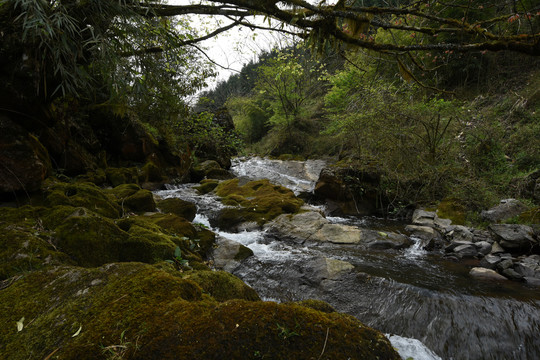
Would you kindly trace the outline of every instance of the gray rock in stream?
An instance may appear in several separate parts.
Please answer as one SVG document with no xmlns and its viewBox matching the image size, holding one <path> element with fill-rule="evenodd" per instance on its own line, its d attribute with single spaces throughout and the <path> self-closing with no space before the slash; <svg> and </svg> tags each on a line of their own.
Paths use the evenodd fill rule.
<svg viewBox="0 0 540 360">
<path fill-rule="evenodd" d="M 213 260 L 213 264 L 215 268 L 231 272 L 241 263 L 241 261 L 253 255 L 253 251 L 245 246 L 232 240 L 222 237 L 218 237 L 216 240 L 217 246 L 213 250 L 210 256 Z"/>
<path fill-rule="evenodd" d="M 507 278 L 493 270 L 479 267 L 473 267 L 469 273 L 471 276 L 482 279 L 491 280 L 508 280 Z"/>
<path fill-rule="evenodd" d="M 318 212 L 306 212 L 294 215 L 281 215 L 273 221 L 265 226 L 265 230 L 272 236 L 281 240 L 290 241 L 296 243 L 303 243 L 307 241 L 314 242 L 327 242 L 337 244 L 352 244 L 371 249 L 400 249 L 411 245 L 412 241 L 406 236 L 391 232 L 385 232 L 359 228 L 354 226 L 339 224 L 332 224 Z"/>
<path fill-rule="evenodd" d="M 490 231 L 502 247 L 507 250 L 526 250 L 537 244 L 537 242 L 533 237 L 533 230 L 530 226 L 515 224 L 493 224 L 488 227 Z"/>
</svg>

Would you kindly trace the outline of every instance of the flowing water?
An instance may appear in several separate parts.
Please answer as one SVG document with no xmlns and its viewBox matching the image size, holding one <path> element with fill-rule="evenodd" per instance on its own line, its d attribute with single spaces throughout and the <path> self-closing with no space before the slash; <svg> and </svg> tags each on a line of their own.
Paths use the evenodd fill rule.
<svg viewBox="0 0 540 360">
<path fill-rule="evenodd" d="M 263 299 L 283 302 L 313 298 L 326 301 L 339 311 L 349 313 L 368 325 L 385 332 L 404 359 L 410 356 L 416 359 L 540 359 L 540 289 L 527 287 L 515 282 L 491 282 L 472 278 L 467 274 L 473 264 L 447 262 L 440 255 L 426 252 L 413 237 L 414 245 L 405 250 L 365 251 L 353 245 L 317 244 L 308 246 L 282 242 L 261 230 L 231 234 L 213 228 L 212 219 L 222 206 L 213 195 L 199 195 L 188 184 L 157 193 L 163 197 L 178 197 L 197 203 L 198 213 L 195 221 L 209 226 L 221 236 L 237 241 L 252 249 L 255 255 L 247 259 L 232 271 L 258 292 Z M 320 161 L 306 162 L 269 160 L 257 158 L 235 160 L 232 169 L 235 175 L 253 178 L 268 178 L 292 189 L 297 193 L 310 191 L 324 162 Z M 347 218 L 327 217 L 332 222 L 391 231 L 399 230 L 404 225 L 372 218 Z M 337 277 L 325 277 L 320 270 L 320 260 L 326 258 L 346 261 L 354 266 L 353 270 Z"/>
</svg>

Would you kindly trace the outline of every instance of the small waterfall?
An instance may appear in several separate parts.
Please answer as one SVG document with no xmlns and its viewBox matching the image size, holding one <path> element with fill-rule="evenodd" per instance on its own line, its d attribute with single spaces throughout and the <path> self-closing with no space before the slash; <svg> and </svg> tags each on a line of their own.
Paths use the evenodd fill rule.
<svg viewBox="0 0 540 360">
<path fill-rule="evenodd" d="M 424 250 L 424 245 L 425 245 L 423 240 L 417 237 L 413 236 L 409 237 L 413 242 L 413 244 L 408 248 L 404 250 L 403 254 L 407 259 L 414 260 L 420 258 L 421 258 L 427 254 L 427 250 Z"/>
</svg>

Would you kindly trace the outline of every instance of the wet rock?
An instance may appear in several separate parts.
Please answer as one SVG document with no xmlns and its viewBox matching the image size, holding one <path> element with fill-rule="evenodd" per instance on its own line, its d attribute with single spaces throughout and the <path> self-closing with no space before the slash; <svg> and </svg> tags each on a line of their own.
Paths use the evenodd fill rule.
<svg viewBox="0 0 540 360">
<path fill-rule="evenodd" d="M 353 265 L 345 261 L 330 258 L 322 257 L 314 261 L 311 265 L 314 272 L 314 277 L 320 281 L 327 279 L 333 280 L 337 278 L 344 273 L 350 272 L 354 267 Z"/>
<path fill-rule="evenodd" d="M 507 278 L 493 270 L 479 267 L 475 267 L 470 270 L 469 274 L 474 277 L 482 279 L 495 280 L 508 280 Z"/>
<path fill-rule="evenodd" d="M 492 245 L 492 249 L 490 253 L 493 254 L 504 253 L 505 251 L 500 245 L 498 242 L 494 242 Z"/>
<path fill-rule="evenodd" d="M 426 226 L 436 228 L 440 230 L 444 230 L 451 226 L 452 221 L 449 219 L 442 219 L 437 216 L 436 212 L 427 211 L 420 209 L 418 209 L 413 212 L 412 221 L 413 225 L 422 226 Z"/>
<path fill-rule="evenodd" d="M 458 246 L 454 249 L 454 253 L 460 258 L 472 258 L 476 257 L 478 253 L 476 248 L 474 245 L 470 244 L 467 244 Z"/>
<path fill-rule="evenodd" d="M 493 224 L 488 227 L 490 231 L 502 247 L 507 250 L 530 250 L 531 247 L 537 244 L 537 242 L 533 237 L 533 230 L 530 226 L 515 224 Z"/>
<path fill-rule="evenodd" d="M 445 252 L 450 252 L 454 251 L 457 247 L 464 245 L 470 246 L 474 246 L 474 243 L 470 241 L 463 241 L 457 240 L 459 241 L 453 241 L 448 245 L 444 248 Z"/>
<path fill-rule="evenodd" d="M 520 274 L 524 277 L 529 278 L 536 278 L 540 279 L 540 255 L 532 255 L 522 259 L 515 263 L 514 270 Z"/>
<path fill-rule="evenodd" d="M 540 278 L 538 278 L 524 277 L 523 279 L 525 280 L 528 285 L 539 286 L 540 286 Z"/>
<path fill-rule="evenodd" d="M 502 269 L 501 274 L 507 278 L 512 280 L 519 281 L 523 280 L 523 276 L 511 268 L 507 268 L 503 270 Z"/>
<path fill-rule="evenodd" d="M 231 272 L 239 265 L 241 261 L 253 255 L 253 251 L 245 246 L 232 240 L 221 237 L 217 237 L 216 246 L 211 252 L 210 257 L 213 261 L 214 267 L 230 272 Z"/>
<path fill-rule="evenodd" d="M 435 212 L 426 211 L 421 209 L 418 209 L 414 211 L 414 212 L 411 220 L 414 225 L 423 226 L 433 226 L 435 219 L 437 216 Z"/>
<path fill-rule="evenodd" d="M 446 238 L 454 242 L 455 241 L 460 241 L 473 242 L 474 240 L 474 236 L 470 229 L 464 226 L 460 225 L 456 225 L 455 227 L 454 225 L 452 230 L 445 234 Z"/>
<path fill-rule="evenodd" d="M 338 244 L 357 244 L 365 240 L 363 230 L 353 226 L 338 224 L 325 224 L 318 230 L 310 240 L 319 241 L 324 241 L 333 243 Z"/>
<path fill-rule="evenodd" d="M 405 227 L 405 231 L 410 232 L 412 237 L 413 236 L 420 239 L 425 243 L 424 248 L 427 250 L 432 250 L 444 247 L 443 246 L 442 238 L 439 232 L 436 229 L 426 226 L 408 225 Z"/>
<path fill-rule="evenodd" d="M 501 258 L 499 256 L 487 254 L 484 258 L 483 257 L 479 264 L 480 266 L 481 267 L 486 268 L 494 270 L 496 269 L 498 263 L 501 262 Z"/>
<path fill-rule="evenodd" d="M 513 265 L 513 261 L 510 259 L 502 259 L 497 265 L 497 269 L 500 271 L 502 271 L 506 269 L 511 268 Z"/>
<path fill-rule="evenodd" d="M 491 253 L 492 249 L 492 244 L 486 241 L 478 241 L 480 242 L 475 242 L 474 244 L 478 251 L 482 256 L 484 256 Z"/>
<path fill-rule="evenodd" d="M 323 215 L 318 212 L 306 212 L 304 213 L 289 215 L 285 214 L 278 217 L 273 221 L 265 226 L 264 228 L 269 234 L 273 234 L 281 239 L 301 243 L 313 237 L 315 233 L 325 225 L 330 223 Z"/>
<path fill-rule="evenodd" d="M 481 211 L 481 218 L 486 221 L 493 223 L 500 222 L 517 216 L 523 212 L 527 210 L 527 206 L 522 203 L 518 200 L 514 199 L 505 199 L 500 201 L 500 204 L 488 210 Z"/>
</svg>

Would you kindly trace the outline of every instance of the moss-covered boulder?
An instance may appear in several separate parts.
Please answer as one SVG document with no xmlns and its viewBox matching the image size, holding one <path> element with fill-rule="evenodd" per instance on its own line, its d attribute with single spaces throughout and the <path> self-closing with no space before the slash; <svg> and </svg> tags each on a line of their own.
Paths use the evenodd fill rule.
<svg viewBox="0 0 540 360">
<path fill-rule="evenodd" d="M 260 299 L 258 295 L 254 290 L 232 274 L 224 271 L 195 271 L 186 275 L 184 278 L 192 281 L 198 284 L 202 289 L 216 300 L 221 302 L 233 299 L 241 299 L 253 301 L 259 301 Z"/>
<path fill-rule="evenodd" d="M 56 182 L 52 179 L 43 187 L 46 194 L 46 203 L 50 206 L 66 205 L 76 207 L 84 207 L 98 214 L 111 218 L 117 218 L 120 214 L 120 207 L 117 203 L 116 198 L 112 195 L 108 194 L 94 184 L 83 182 L 74 183 Z"/>
<path fill-rule="evenodd" d="M 97 215 L 92 213 L 84 213 L 82 214 L 76 214 L 65 219 L 62 224 L 55 229 L 55 242 L 58 249 L 68 254 L 78 265 L 90 267 L 104 264 L 121 260 L 124 252 L 128 247 L 133 245 L 127 242 L 129 235 L 118 227 L 112 220 Z"/>
<path fill-rule="evenodd" d="M 118 186 L 122 184 L 138 183 L 139 174 L 138 173 L 138 169 L 134 167 L 130 168 L 116 168 L 110 167 L 105 170 L 107 181 L 114 187 Z"/>
<path fill-rule="evenodd" d="M 45 212 L 45 208 L 35 208 L 27 206 L 18 209 L 12 208 L 0 208 L 0 280 L 46 267 L 63 264 L 75 264 L 65 253 L 59 251 L 53 243 L 54 237 L 54 233 L 44 228 L 40 218 Z"/>
<path fill-rule="evenodd" d="M 9 360 L 30 359 L 146 359 L 311 359 L 400 359 L 383 334 L 365 326 L 352 317 L 337 313 L 326 313 L 294 304 L 278 304 L 269 302 L 238 300 L 220 302 L 206 293 L 200 285 L 191 279 L 177 276 L 149 265 L 137 263 L 107 265 L 93 269 L 62 267 L 31 273 L 0 290 L 0 317 L 4 326 L 0 327 L 0 354 Z M 203 276 L 196 279 L 208 287 Z"/>
<path fill-rule="evenodd" d="M 286 213 L 297 213 L 304 202 L 295 196 L 291 190 L 277 185 L 273 185 L 266 179 L 248 182 L 241 186 L 238 179 L 233 179 L 228 181 L 224 181 L 219 184 L 216 189 L 216 194 L 223 198 L 221 202 L 232 207 L 223 209 L 218 217 L 218 227 L 225 229 L 233 229 L 237 224 L 248 222 L 255 222 L 260 226 L 280 215 Z"/>
<path fill-rule="evenodd" d="M 199 186 L 195 186 L 194 189 L 195 189 L 202 195 L 206 194 L 212 191 L 217 187 L 219 183 L 217 180 L 213 179 L 206 179 L 201 181 Z"/>
<path fill-rule="evenodd" d="M 178 198 L 167 198 L 169 199 L 164 199 L 157 202 L 157 207 L 164 213 L 171 213 L 184 218 L 191 222 L 195 218 L 197 209 L 196 205 L 188 201 L 183 200 Z"/>
<path fill-rule="evenodd" d="M 124 213 L 128 211 L 139 212 L 151 212 L 156 211 L 156 204 L 152 192 L 148 190 L 142 189 L 136 184 L 122 184 L 108 191 L 115 196 Z"/>
</svg>

